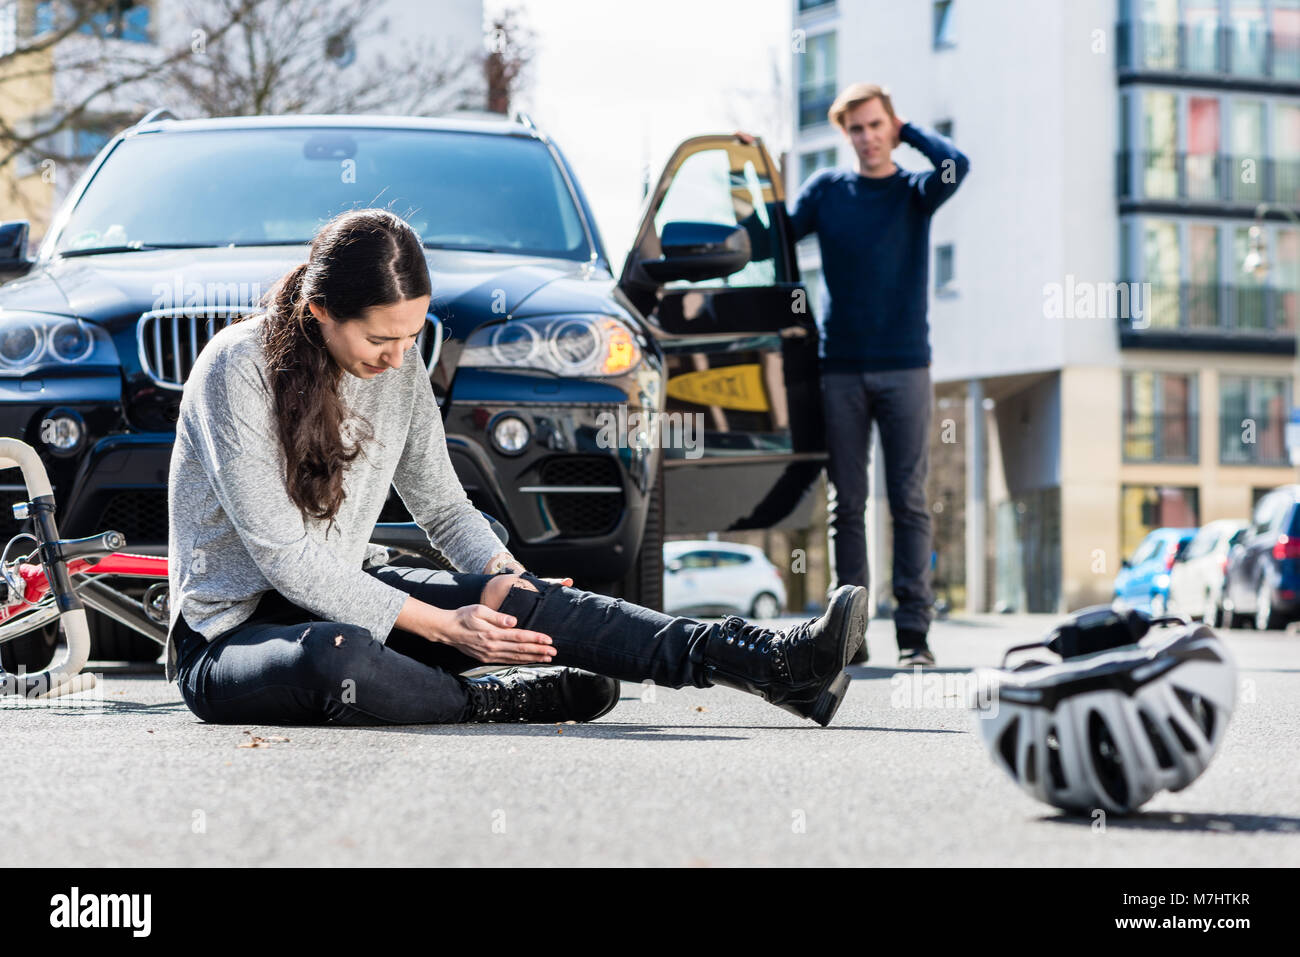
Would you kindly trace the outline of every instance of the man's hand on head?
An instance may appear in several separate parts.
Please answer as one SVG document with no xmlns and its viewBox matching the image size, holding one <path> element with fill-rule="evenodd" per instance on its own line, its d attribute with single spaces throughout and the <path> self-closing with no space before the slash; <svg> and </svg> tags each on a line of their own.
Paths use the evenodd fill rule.
<svg viewBox="0 0 1300 957">
<path fill-rule="evenodd" d="M 906 118 L 896 114 L 893 121 L 894 130 L 893 131 L 893 146 L 896 147 L 901 144 L 901 129 L 907 122 Z"/>
</svg>

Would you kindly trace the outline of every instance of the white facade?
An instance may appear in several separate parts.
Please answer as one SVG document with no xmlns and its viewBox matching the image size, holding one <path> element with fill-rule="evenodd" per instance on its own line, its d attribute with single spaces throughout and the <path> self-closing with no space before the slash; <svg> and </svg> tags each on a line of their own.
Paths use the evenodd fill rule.
<svg viewBox="0 0 1300 957">
<path fill-rule="evenodd" d="M 934 380 L 940 382 L 1058 369 L 1067 363 L 1114 364 L 1119 360 L 1114 321 L 1109 318 L 1049 318 L 1043 314 L 1045 284 L 1114 282 L 1118 263 L 1118 228 L 1113 161 L 1117 147 L 1118 110 L 1113 50 L 1115 0 L 956 0 L 951 9 L 951 48 L 932 49 L 933 5 L 928 2 L 895 3 L 888 0 L 839 0 L 801 14 L 795 1 L 794 24 L 812 39 L 826 30 L 836 33 L 836 85 L 839 90 L 853 82 L 877 82 L 888 88 L 900 116 L 931 128 L 944 121 L 953 122 L 953 140 L 971 160 L 971 170 L 956 194 L 936 213 L 931 225 L 931 246 L 954 245 L 955 293 L 934 296 L 932 256 L 930 316 Z M 852 166 L 853 155 L 839 129 L 825 124 L 796 130 L 787 189 L 797 194 L 800 155 L 835 146 L 840 165 Z M 907 169 L 928 169 L 929 162 L 906 143 L 893 154 L 896 164 Z M 797 96 L 801 54 L 795 53 L 794 75 Z"/>
</svg>

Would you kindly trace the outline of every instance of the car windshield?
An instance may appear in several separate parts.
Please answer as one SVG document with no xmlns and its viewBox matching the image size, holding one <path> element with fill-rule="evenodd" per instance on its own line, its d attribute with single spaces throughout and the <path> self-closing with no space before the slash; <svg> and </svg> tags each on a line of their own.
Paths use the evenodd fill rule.
<svg viewBox="0 0 1300 957">
<path fill-rule="evenodd" d="M 428 245 L 587 260 L 590 252 L 582 222 L 556 163 L 542 142 L 529 138 L 468 132 L 380 129 L 264 128 L 137 135 L 120 141 L 96 174 L 57 238 L 56 252 L 131 246 L 301 244 L 309 242 L 318 228 L 339 213 L 354 208 L 383 207 L 407 219 Z"/>
</svg>

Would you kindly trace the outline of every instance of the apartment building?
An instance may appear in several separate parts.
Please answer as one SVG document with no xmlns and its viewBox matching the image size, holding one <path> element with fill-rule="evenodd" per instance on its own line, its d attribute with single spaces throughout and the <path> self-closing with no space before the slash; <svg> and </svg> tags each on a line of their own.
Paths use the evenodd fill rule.
<svg viewBox="0 0 1300 957">
<path fill-rule="evenodd" d="M 787 171 L 790 194 L 821 165 L 853 165 L 852 151 L 825 114 L 837 91 L 855 80 L 889 86 L 900 115 L 948 134 L 971 157 L 972 173 L 931 224 L 930 317 L 937 410 L 930 496 L 937 507 L 960 494 L 963 523 L 935 521 L 939 563 L 962 567 L 966 607 L 1055 612 L 1109 600 L 1118 565 L 1151 528 L 1247 516 L 1260 494 L 1295 477 L 1285 437 L 1295 387 L 1300 227 L 1300 0 L 941 0 L 900 4 L 876 0 L 793 0 L 796 139 Z M 873 545 L 887 558 L 887 509 L 878 495 L 868 521 Z M 894 156 L 903 168 L 926 169 L 928 161 L 905 145 Z M 800 259 L 814 281 L 819 269 L 816 242 L 805 242 Z M 885 590 L 889 562 L 875 559 L 872 572 Z"/>
</svg>

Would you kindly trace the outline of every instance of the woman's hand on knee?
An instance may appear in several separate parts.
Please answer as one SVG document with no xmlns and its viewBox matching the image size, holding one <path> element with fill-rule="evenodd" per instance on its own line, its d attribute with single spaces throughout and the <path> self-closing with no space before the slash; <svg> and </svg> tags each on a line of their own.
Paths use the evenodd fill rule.
<svg viewBox="0 0 1300 957">
<path fill-rule="evenodd" d="M 542 633 L 513 627 L 516 622 L 513 617 L 482 604 L 465 606 L 448 613 L 449 617 L 439 631 L 438 639 L 477 660 L 491 664 L 513 664 L 546 663 L 554 657 L 555 649 L 550 637 Z"/>
</svg>

